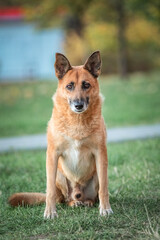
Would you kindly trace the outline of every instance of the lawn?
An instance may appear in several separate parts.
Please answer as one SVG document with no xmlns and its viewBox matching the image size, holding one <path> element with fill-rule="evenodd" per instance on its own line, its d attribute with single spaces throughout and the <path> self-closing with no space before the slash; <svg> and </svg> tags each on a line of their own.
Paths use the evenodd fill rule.
<svg viewBox="0 0 160 240">
<path fill-rule="evenodd" d="M 99 217 L 98 212 L 98 206 L 91 208 L 78 207 L 76 210 L 61 204 L 57 206 L 59 218 L 52 220 L 43 220 L 44 205 L 40 206 L 24 208 L 11 208 L 7 203 L 8 196 L 14 192 L 23 191 L 39 191 L 44 192 L 46 186 L 45 177 L 45 152 L 41 150 L 16 152 L 8 153 L 0 155 L 0 183 L 0 239 L 7 240 L 18 239 L 76 239 L 108 239 L 126 239 L 145 240 L 160 239 L 160 170 L 160 139 L 151 139 L 153 140 L 138 141 L 114 144 L 108 144 L 109 164 L 109 178 L 110 182 L 109 186 L 110 196 L 110 200 L 114 214 L 109 217 Z"/>
<path fill-rule="evenodd" d="M 103 114 L 108 127 L 144 124 L 148 124 L 160 122 L 160 83 L 159 72 L 155 73 L 145 74 L 135 74 L 130 76 L 129 80 L 119 80 L 118 77 L 101 77 L 100 80 L 101 91 L 105 97 L 105 101 L 103 105 Z M 47 123 L 51 115 L 53 105 L 51 98 L 55 91 L 57 86 L 57 81 L 37 81 L 32 82 L 5 84 L 0 84 L 0 137 L 38 133 L 42 133 L 46 131 Z"/>
</svg>

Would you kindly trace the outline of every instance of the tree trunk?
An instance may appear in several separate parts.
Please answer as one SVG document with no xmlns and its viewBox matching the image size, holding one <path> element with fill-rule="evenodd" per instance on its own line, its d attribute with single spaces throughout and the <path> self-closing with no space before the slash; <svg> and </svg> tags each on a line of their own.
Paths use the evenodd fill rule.
<svg viewBox="0 0 160 240">
<path fill-rule="evenodd" d="M 81 18 L 77 17 L 79 16 L 74 15 L 69 17 L 68 17 L 66 21 L 66 26 L 68 30 L 72 30 L 76 32 L 77 35 L 81 37 L 83 36 L 83 32 L 84 26 L 82 21 Z"/>
<path fill-rule="evenodd" d="M 117 8 L 118 24 L 118 42 L 119 52 L 118 61 L 120 77 L 124 79 L 127 78 L 128 69 L 127 60 L 127 42 L 125 34 L 126 26 L 126 18 L 124 2 L 126 0 L 117 0 Z"/>
</svg>

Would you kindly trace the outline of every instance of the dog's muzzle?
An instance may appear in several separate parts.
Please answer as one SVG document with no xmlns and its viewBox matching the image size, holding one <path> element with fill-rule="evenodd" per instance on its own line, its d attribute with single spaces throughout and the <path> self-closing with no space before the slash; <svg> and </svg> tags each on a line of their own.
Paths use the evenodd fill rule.
<svg viewBox="0 0 160 240">
<path fill-rule="evenodd" d="M 86 111 L 86 110 L 88 107 L 89 102 L 89 98 L 87 97 L 85 100 L 84 98 L 72 100 L 70 98 L 69 103 L 72 111 L 76 113 L 81 113 L 85 111 Z"/>
</svg>

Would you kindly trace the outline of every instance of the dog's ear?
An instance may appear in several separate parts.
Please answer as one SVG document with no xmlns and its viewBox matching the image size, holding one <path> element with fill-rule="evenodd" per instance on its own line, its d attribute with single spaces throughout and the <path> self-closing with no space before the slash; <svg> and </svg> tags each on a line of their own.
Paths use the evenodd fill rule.
<svg viewBox="0 0 160 240">
<path fill-rule="evenodd" d="M 87 60 L 84 65 L 84 69 L 88 70 L 96 79 L 98 77 L 101 71 L 101 60 L 100 53 L 101 52 L 97 51 L 93 53 Z"/>
<path fill-rule="evenodd" d="M 65 74 L 70 70 L 72 69 L 72 68 L 69 61 L 68 60 L 64 55 L 60 53 L 56 53 L 56 60 L 54 65 L 55 69 L 55 73 L 58 78 L 58 79 L 62 79 Z"/>
</svg>

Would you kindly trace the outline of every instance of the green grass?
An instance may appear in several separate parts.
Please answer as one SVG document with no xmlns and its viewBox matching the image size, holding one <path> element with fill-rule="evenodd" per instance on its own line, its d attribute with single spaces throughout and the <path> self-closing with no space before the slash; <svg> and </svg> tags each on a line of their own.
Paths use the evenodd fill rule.
<svg viewBox="0 0 160 240">
<path fill-rule="evenodd" d="M 150 74 L 133 74 L 128 81 L 119 80 L 118 77 L 101 77 L 100 79 L 101 91 L 105 97 L 105 101 L 103 107 L 103 114 L 108 127 L 130 125 L 155 123 L 160 122 L 160 82 L 159 73 L 154 73 Z M 57 87 L 57 82 L 46 81 L 44 82 L 38 81 L 40 82 L 34 82 L 11 84 L 0 84 L 0 137 L 5 136 L 21 135 L 45 132 L 47 124 L 52 112 L 52 106 L 53 106 L 51 98 Z"/>
<path fill-rule="evenodd" d="M 45 221 L 43 218 L 44 205 L 25 208 L 11 208 L 7 203 L 8 196 L 14 192 L 25 191 L 45 191 L 45 152 L 40 150 L 36 151 L 13 152 L 0 155 L 0 189 L 1 193 L 0 198 L 0 239 L 6 240 L 15 239 L 76 239 L 127 239 L 143 240 L 160 239 L 160 185 L 160 139 L 121 143 L 108 145 L 109 163 L 109 179 L 110 201 L 114 214 L 109 217 L 103 218 L 99 217 L 98 212 L 98 206 L 91 208 L 78 207 L 76 210 L 61 204 L 57 206 L 59 218 L 54 220 L 49 220 Z"/>
</svg>

